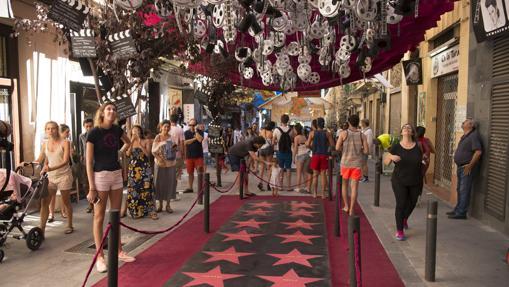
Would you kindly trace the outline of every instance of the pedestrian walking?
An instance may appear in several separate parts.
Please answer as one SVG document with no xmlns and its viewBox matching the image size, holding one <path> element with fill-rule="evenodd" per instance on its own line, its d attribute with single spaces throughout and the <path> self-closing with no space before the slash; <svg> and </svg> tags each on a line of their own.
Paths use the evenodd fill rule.
<svg viewBox="0 0 509 287">
<path fill-rule="evenodd" d="M 204 171 L 202 172 L 206 173 L 207 165 L 209 165 L 211 163 L 211 159 L 208 146 L 209 140 L 208 133 L 205 129 L 205 125 L 202 123 L 201 123 L 197 125 L 197 130 L 198 130 L 203 133 L 204 136 L 202 142 L 202 146 L 204 161 Z"/>
<path fill-rule="evenodd" d="M 305 170 L 310 161 L 310 150 L 306 144 L 307 143 L 307 139 L 303 132 L 303 126 L 299 122 L 295 126 L 296 135 L 294 139 L 293 147 L 294 153 L 294 157 L 293 161 L 294 161 L 296 167 L 297 179 L 297 185 L 296 192 L 307 192 L 306 188 L 301 188 L 305 183 L 308 179 L 307 173 Z"/>
<path fill-rule="evenodd" d="M 48 138 L 46 142 L 42 144 L 40 155 L 36 161 L 42 166 L 41 174 L 48 173 L 48 196 L 42 198 L 40 213 L 40 227 L 44 234 L 47 221 L 52 222 L 48 219 L 50 215 L 50 206 L 51 198 L 55 197 L 57 190 L 60 190 L 63 204 L 67 213 L 67 226 L 65 230 L 65 234 L 69 234 L 73 232 L 73 212 L 70 200 L 70 190 L 72 189 L 73 181 L 71 166 L 69 165 L 70 159 L 70 141 L 62 139 L 59 133 L 59 126 L 55 121 L 50 121 L 45 124 L 45 132 Z"/>
<path fill-rule="evenodd" d="M 109 205 L 111 210 L 120 210 L 122 202 L 123 182 L 122 169 L 119 163 L 119 151 L 123 152 L 129 147 L 130 141 L 125 132 L 116 123 L 118 119 L 116 106 L 112 103 L 105 103 L 97 110 L 94 121 L 94 127 L 89 133 L 87 139 L 86 156 L 86 162 L 89 185 L 89 191 L 87 197 L 88 201 L 95 204 L 94 211 L 93 232 L 95 245 L 98 255 L 96 263 L 96 267 L 99 272 L 107 272 L 107 267 L 105 263 L 103 250 L 99 248 L 103 234 L 103 227 L 105 212 L 109 200 Z M 119 260 L 126 262 L 134 262 L 135 258 L 130 256 L 122 250 L 122 244 L 119 244 L 118 256 Z"/>
<path fill-rule="evenodd" d="M 152 152 L 155 160 L 154 183 L 155 191 L 156 209 L 157 213 L 162 211 L 164 203 L 166 203 L 165 210 L 169 213 L 173 213 L 171 206 L 171 200 L 176 198 L 177 177 L 176 162 L 176 157 L 178 146 L 176 142 L 174 142 L 169 133 L 170 133 L 171 125 L 169 121 L 166 120 L 161 123 L 161 132 L 155 137 Z"/>
<path fill-rule="evenodd" d="M 425 184 L 426 182 L 426 174 L 429 167 L 430 163 L 431 154 L 436 152 L 433 144 L 429 138 L 425 137 L 426 130 L 425 127 L 419 126 L 417 127 L 416 128 L 416 134 L 417 140 L 421 146 L 424 154 L 423 155 L 423 164 L 422 173 L 424 181 Z"/>
<path fill-rule="evenodd" d="M 307 188 L 308 192 L 311 193 L 312 191 L 313 181 L 312 176 L 313 178 L 313 171 L 311 168 L 311 160 L 309 160 L 308 164 L 304 167 L 306 172 L 307 172 L 309 178 L 311 178 L 312 179 L 308 181 Z M 315 119 L 313 119 L 311 123 L 311 125 L 310 129 L 306 135 L 305 135 L 308 140 L 311 134 L 312 133 L 317 130 L 317 120 Z M 311 159 L 313 154 L 312 150 L 311 148 L 310 159 Z"/>
<path fill-rule="evenodd" d="M 250 140 L 244 140 L 239 142 L 231 147 L 228 154 L 231 167 L 231 170 L 235 172 L 240 172 L 236 175 L 240 177 L 241 165 L 241 160 L 249 156 L 252 160 L 257 161 L 264 161 L 256 155 L 257 152 L 260 148 L 265 143 L 265 139 L 261 135 Z M 249 192 L 248 178 L 247 173 L 244 179 L 244 194 L 247 196 L 253 196 L 257 194 Z M 239 179 L 239 189 L 242 184 Z M 270 162 L 263 162 L 269 166 Z"/>
<path fill-rule="evenodd" d="M 361 130 L 364 135 L 366 138 L 368 148 L 368 152 L 365 154 L 363 156 L 362 168 L 363 176 L 360 182 L 369 182 L 369 175 L 368 162 L 369 156 L 372 155 L 373 150 L 374 152 L 373 139 L 373 132 L 370 126 L 370 123 L 368 119 L 363 119 L 361 122 Z"/>
<path fill-rule="evenodd" d="M 336 150 L 341 151 L 341 167 L 340 169 L 343 180 L 342 185 L 342 194 L 344 206 L 343 210 L 351 215 L 354 215 L 354 207 L 357 200 L 358 184 L 362 176 L 362 163 L 363 155 L 367 153 L 369 148 L 368 147 L 366 138 L 359 129 L 359 117 L 356 115 L 351 115 L 348 119 L 349 128 L 341 132 L 336 145 Z M 348 202 L 348 188 L 349 184 L 351 191 L 351 198 Z"/>
<path fill-rule="evenodd" d="M 384 161 L 387 165 L 394 161 L 395 167 L 391 179 L 392 187 L 396 201 L 395 216 L 397 231 L 395 236 L 397 240 L 406 240 L 404 229 L 408 229 L 408 220 L 415 207 L 423 188 L 422 169 L 423 153 L 419 143 L 417 142 L 415 130 L 411 124 L 404 124 L 401 129 L 401 141 L 392 145 Z"/>
<path fill-rule="evenodd" d="M 328 163 L 329 158 L 331 149 L 334 149 L 334 144 L 331 133 L 325 129 L 325 120 L 321 117 L 317 119 L 317 130 L 312 131 L 307 141 L 307 146 L 311 148 L 313 153 L 311 159 L 310 167 L 313 171 L 312 185 L 313 193 L 313 197 L 316 198 L 318 193 L 318 175 L 321 179 L 322 193 L 322 199 L 326 199 L 326 189 L 328 185 L 326 178 L 326 172 L 329 166 Z"/>
<path fill-rule="evenodd" d="M 286 174 L 287 182 L 287 186 L 291 186 L 291 180 L 292 154 L 292 135 L 292 128 L 288 125 L 290 120 L 288 114 L 281 115 L 281 125 L 274 130 L 273 135 L 273 141 L 279 165 L 282 170 L 281 181 L 281 187 L 282 185 Z M 291 191 L 289 188 L 286 190 Z"/>
<path fill-rule="evenodd" d="M 268 174 L 268 181 L 270 178 L 270 167 L 265 165 L 265 162 L 270 162 L 273 157 L 274 153 L 273 138 L 273 130 L 275 127 L 275 123 L 272 121 L 266 123 L 266 125 L 260 132 L 260 136 L 264 138 L 265 142 L 259 150 L 258 154 L 262 161 L 259 161 L 260 178 L 264 179 L 266 169 Z M 258 187 L 259 191 L 264 191 L 263 182 L 259 182 Z M 271 185 L 267 184 L 267 190 L 270 190 L 270 186 Z"/>
<path fill-rule="evenodd" d="M 189 126 L 189 130 L 185 131 L 184 136 L 185 140 L 186 160 L 186 165 L 187 171 L 189 178 L 188 182 L 189 186 L 183 193 L 193 193 L 194 171 L 197 170 L 198 174 L 203 174 L 204 167 L 202 142 L 204 136 L 203 132 L 196 129 L 197 123 L 195 119 L 191 119 L 188 124 Z"/>
<path fill-rule="evenodd" d="M 89 132 L 93 127 L 93 119 L 87 117 L 83 122 L 83 133 L 79 135 L 79 143 L 80 165 L 80 181 L 82 185 L 84 190 L 88 190 L 88 178 L 86 170 L 86 147 L 87 137 Z M 86 209 L 87 214 L 93 212 L 93 204 L 89 203 Z"/>
<path fill-rule="evenodd" d="M 454 155 L 454 161 L 457 166 L 457 203 L 453 211 L 447 212 L 448 217 L 451 219 L 466 219 L 474 180 L 475 178 L 475 171 L 481 158 L 483 146 L 479 134 L 476 129 L 475 121 L 469 117 L 462 124 L 462 128 L 464 133 L 459 142 Z"/>
<path fill-rule="evenodd" d="M 177 144 L 176 162 L 177 178 L 179 181 L 181 178 L 182 172 L 185 166 L 184 159 L 184 132 L 182 128 L 178 124 L 179 120 L 179 116 L 176 114 L 171 114 L 170 119 L 171 127 L 169 133 L 171 138 L 173 142 Z"/>
<path fill-rule="evenodd" d="M 236 126 L 233 132 L 233 144 L 235 144 L 243 140 L 244 138 L 244 137 L 240 128 L 241 127 Z"/>
<path fill-rule="evenodd" d="M 132 127 L 130 135 L 131 144 L 126 153 L 129 158 L 128 169 L 128 184 L 127 209 L 132 218 L 136 219 L 144 217 L 148 215 L 153 219 L 158 219 L 157 213 L 155 211 L 154 201 L 153 176 L 152 167 L 149 161 L 149 156 L 151 153 L 150 144 L 145 138 L 141 126 L 136 125 Z"/>
<path fill-rule="evenodd" d="M 272 157 L 269 161 L 270 165 L 270 188 L 272 191 L 272 196 L 276 197 L 279 196 L 279 191 L 280 187 L 279 184 L 281 180 L 281 170 L 282 170 L 279 166 L 278 162 L 276 158 Z"/>
</svg>

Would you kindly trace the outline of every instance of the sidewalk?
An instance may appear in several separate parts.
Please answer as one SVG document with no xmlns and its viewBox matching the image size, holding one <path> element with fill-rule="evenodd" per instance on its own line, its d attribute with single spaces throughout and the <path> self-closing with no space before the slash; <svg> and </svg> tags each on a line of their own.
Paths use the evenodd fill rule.
<svg viewBox="0 0 509 287">
<path fill-rule="evenodd" d="M 465 220 L 449 220 L 444 213 L 451 210 L 449 204 L 438 199 L 424 189 L 421 203 L 414 211 L 409 221 L 410 228 L 406 233 L 409 240 L 401 242 L 394 239 L 395 229 L 394 209 L 395 205 L 395 199 L 391 188 L 389 175 L 381 177 L 380 207 L 373 207 L 374 183 L 374 162 L 370 162 L 370 183 L 360 183 L 359 203 L 374 229 L 405 284 L 412 287 L 423 286 L 509 286 L 509 266 L 503 262 L 506 250 L 509 246 L 509 237 L 487 226 L 472 218 Z M 428 199 L 435 199 L 439 201 L 438 214 L 436 282 L 430 283 L 424 280 L 425 256 L 426 224 L 427 203 Z M 362 259 L 369 260 L 369 256 Z"/>
</svg>

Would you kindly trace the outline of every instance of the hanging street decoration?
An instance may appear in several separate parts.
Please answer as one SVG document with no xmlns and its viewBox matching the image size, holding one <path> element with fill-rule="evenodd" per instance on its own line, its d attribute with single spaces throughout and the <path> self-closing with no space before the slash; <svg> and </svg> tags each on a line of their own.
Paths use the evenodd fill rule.
<svg viewBox="0 0 509 287">
<path fill-rule="evenodd" d="M 113 34 L 108 36 L 108 40 L 110 44 L 112 55 L 112 60 L 121 59 L 127 59 L 132 58 L 137 56 L 138 52 L 134 41 L 129 30 L 126 30 L 121 32 Z"/>
<path fill-rule="evenodd" d="M 86 17 L 89 12 L 89 8 L 85 5 L 79 0 L 54 0 L 48 13 L 48 17 L 56 22 L 61 24 L 70 29 L 75 31 L 79 31 L 81 29 Z"/>
<path fill-rule="evenodd" d="M 78 32 L 73 31 L 70 33 L 71 39 L 72 51 L 72 55 L 76 58 L 95 58 L 97 55 L 96 51 L 95 38 L 93 30 L 89 29 L 82 29 Z"/>
</svg>

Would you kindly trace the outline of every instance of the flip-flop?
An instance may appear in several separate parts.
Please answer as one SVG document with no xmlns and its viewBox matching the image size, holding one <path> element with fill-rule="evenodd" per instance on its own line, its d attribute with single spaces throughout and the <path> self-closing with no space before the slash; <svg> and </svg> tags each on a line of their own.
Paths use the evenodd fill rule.
<svg viewBox="0 0 509 287">
<path fill-rule="evenodd" d="M 65 234 L 69 234 L 73 233 L 74 230 L 73 227 L 70 227 L 65 230 Z"/>
</svg>

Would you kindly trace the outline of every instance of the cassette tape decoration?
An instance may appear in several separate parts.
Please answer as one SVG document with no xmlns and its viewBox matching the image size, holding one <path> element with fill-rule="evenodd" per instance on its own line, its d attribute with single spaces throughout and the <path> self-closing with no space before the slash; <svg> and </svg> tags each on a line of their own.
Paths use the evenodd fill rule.
<svg viewBox="0 0 509 287">
<path fill-rule="evenodd" d="M 123 93 L 121 95 L 115 96 L 113 95 L 117 94 L 117 89 L 113 88 L 107 92 L 106 96 L 102 96 L 102 103 L 111 102 L 116 106 L 119 120 L 125 119 L 134 115 L 136 115 L 136 111 L 134 106 L 131 100 L 130 95 Z"/>
<path fill-rule="evenodd" d="M 74 31 L 80 31 L 87 16 L 89 12 L 89 7 L 88 7 L 80 1 L 76 0 L 55 0 L 52 5 L 48 13 L 48 17 L 56 22 L 61 24 L 66 27 Z"/>
<path fill-rule="evenodd" d="M 96 49 L 96 44 L 94 35 L 94 31 L 90 29 L 83 29 L 78 32 L 73 31 L 70 33 L 72 46 L 72 53 L 75 58 L 94 58 L 97 56 Z"/>
<path fill-rule="evenodd" d="M 113 60 L 126 59 L 137 57 L 138 53 L 135 42 L 132 36 L 130 30 L 126 30 L 121 32 L 113 34 L 108 36 L 108 40 L 109 42 Z"/>
</svg>

